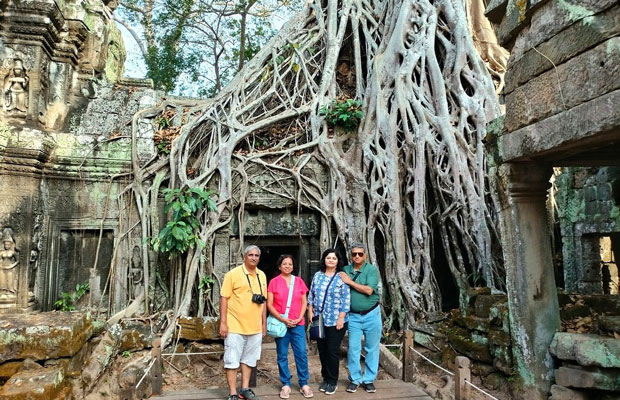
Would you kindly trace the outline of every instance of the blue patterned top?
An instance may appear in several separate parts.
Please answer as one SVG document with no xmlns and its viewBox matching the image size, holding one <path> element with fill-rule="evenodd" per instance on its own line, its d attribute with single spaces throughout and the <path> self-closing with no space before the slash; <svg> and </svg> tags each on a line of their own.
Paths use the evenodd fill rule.
<svg viewBox="0 0 620 400">
<path fill-rule="evenodd" d="M 335 326 L 340 312 L 346 312 L 344 322 L 348 321 L 350 306 L 350 290 L 349 286 L 345 284 L 337 273 L 329 287 L 327 297 L 322 314 L 323 320 L 325 326 Z M 313 277 L 307 303 L 313 307 L 313 316 L 317 316 L 322 305 L 326 289 L 332 277 L 320 271 L 318 271 Z"/>
</svg>

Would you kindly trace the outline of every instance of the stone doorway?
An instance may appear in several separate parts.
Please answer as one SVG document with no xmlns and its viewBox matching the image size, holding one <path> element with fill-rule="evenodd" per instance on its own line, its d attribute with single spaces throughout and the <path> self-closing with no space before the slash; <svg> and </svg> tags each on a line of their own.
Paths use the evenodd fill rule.
<svg viewBox="0 0 620 400">
<path fill-rule="evenodd" d="M 301 246 L 260 246 L 261 250 L 261 256 L 259 264 L 259 268 L 267 275 L 268 282 L 280 273 L 277 267 L 277 261 L 280 255 L 285 254 L 289 254 L 293 256 L 295 261 L 295 267 L 294 274 L 298 276 L 300 269 L 300 262 Z"/>
</svg>

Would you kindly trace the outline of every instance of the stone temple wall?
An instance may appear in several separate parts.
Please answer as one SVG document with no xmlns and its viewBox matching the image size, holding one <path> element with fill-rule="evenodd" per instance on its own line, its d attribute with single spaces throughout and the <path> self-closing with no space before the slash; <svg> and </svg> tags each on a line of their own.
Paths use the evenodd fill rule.
<svg viewBox="0 0 620 400">
<path fill-rule="evenodd" d="M 561 231 L 564 278 L 564 289 L 570 293 L 597 293 L 618 294 L 618 273 L 615 255 L 620 255 L 620 192 L 620 167 L 589 168 L 563 167 L 561 174 L 556 178 L 558 215 Z M 608 247 L 607 252 L 612 254 L 605 255 L 605 247 Z"/>
<path fill-rule="evenodd" d="M 131 163 L 131 124 L 133 116 L 138 110 L 156 105 L 161 95 L 153 90 L 151 81 L 122 79 L 125 51 L 120 34 L 113 21 L 113 4 L 95 0 L 66 3 L 52 0 L 28 1 L 2 0 L 0 19 L 0 155 L 0 265 L 0 312 L 18 312 L 35 308 L 50 309 L 61 293 L 74 291 L 77 284 L 90 283 L 90 300 L 97 304 L 107 281 L 113 255 L 112 250 L 119 233 L 119 192 L 127 186 Z M 123 308 L 133 295 L 127 292 L 128 280 L 137 285 L 141 284 L 122 267 L 115 281 L 109 283 L 107 293 L 113 292 L 113 309 Z M 136 140 L 138 158 L 144 160 L 154 156 L 152 124 L 146 123 L 139 127 Z M 127 265 L 132 261 L 125 255 L 115 260 L 116 266 Z M 137 229 L 133 238 L 140 245 L 140 233 Z"/>
</svg>

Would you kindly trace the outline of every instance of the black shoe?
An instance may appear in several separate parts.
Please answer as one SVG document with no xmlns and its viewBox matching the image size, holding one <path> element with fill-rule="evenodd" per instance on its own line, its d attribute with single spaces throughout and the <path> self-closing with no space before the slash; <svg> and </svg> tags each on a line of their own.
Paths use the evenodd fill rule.
<svg viewBox="0 0 620 400">
<path fill-rule="evenodd" d="M 376 391 L 376 389 L 373 383 L 365 383 L 364 385 L 366 393 L 375 393 Z"/>
<path fill-rule="evenodd" d="M 319 387 L 319 391 L 321 392 L 325 392 L 327 387 L 327 383 L 326 382 L 322 382 Z"/>
<path fill-rule="evenodd" d="M 239 399 L 254 400 L 259 400 L 259 399 L 255 394 L 252 389 L 248 388 L 242 388 L 238 391 Z"/>
<path fill-rule="evenodd" d="M 330 395 L 335 393 L 337 389 L 337 385 L 335 385 L 327 384 L 325 392 L 326 395 Z"/>
<path fill-rule="evenodd" d="M 236 394 L 229 394 L 228 398 L 226 399 L 229 400 L 238 400 L 238 395 Z"/>
<path fill-rule="evenodd" d="M 359 386 L 360 385 L 350 382 L 352 383 L 349 383 L 346 389 L 347 392 L 351 393 L 355 393 L 357 390 Z"/>
</svg>

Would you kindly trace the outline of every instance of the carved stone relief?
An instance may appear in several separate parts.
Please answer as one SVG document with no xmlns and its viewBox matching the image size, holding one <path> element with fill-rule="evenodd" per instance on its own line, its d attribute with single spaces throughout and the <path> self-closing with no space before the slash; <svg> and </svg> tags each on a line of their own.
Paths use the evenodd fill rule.
<svg viewBox="0 0 620 400">
<path fill-rule="evenodd" d="M 3 94 L 2 98 L 4 111 L 13 116 L 26 116 L 28 109 L 28 102 L 29 76 L 28 72 L 24 67 L 23 60 L 19 58 L 14 58 L 8 74 L 4 79 L 3 88 Z"/>
<path fill-rule="evenodd" d="M 0 303 L 14 302 L 17 296 L 18 285 L 19 259 L 19 251 L 16 247 L 15 241 L 13 237 L 13 230 L 7 227 L 2 230 L 2 235 L 1 239 L 2 243 L 0 249 Z"/>
</svg>

